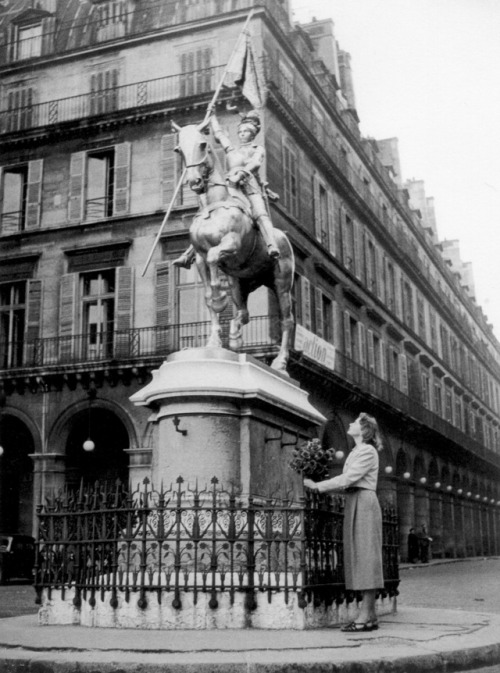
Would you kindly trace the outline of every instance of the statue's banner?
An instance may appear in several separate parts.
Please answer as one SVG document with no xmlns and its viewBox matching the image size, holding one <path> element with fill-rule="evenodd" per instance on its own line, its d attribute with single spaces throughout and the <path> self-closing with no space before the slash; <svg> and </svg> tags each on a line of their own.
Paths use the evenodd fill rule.
<svg viewBox="0 0 500 673">
<path fill-rule="evenodd" d="M 245 39 L 240 41 L 229 62 L 227 69 L 226 82 L 240 86 L 243 94 L 254 108 L 262 108 L 264 103 L 264 87 L 261 79 L 255 54 L 252 45 L 251 36 L 246 34 Z"/>
</svg>

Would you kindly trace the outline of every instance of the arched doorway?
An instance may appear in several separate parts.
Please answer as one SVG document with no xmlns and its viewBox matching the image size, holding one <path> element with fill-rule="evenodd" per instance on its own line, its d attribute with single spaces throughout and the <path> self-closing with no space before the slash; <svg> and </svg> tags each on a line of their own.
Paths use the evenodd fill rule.
<svg viewBox="0 0 500 673">
<path fill-rule="evenodd" d="M 1 418 L 1 444 L 3 448 L 3 454 L 0 459 L 0 529 L 5 533 L 18 533 L 32 535 L 33 519 L 33 462 L 29 455 L 34 453 L 34 440 L 29 430 L 21 420 L 4 412 Z"/>
<path fill-rule="evenodd" d="M 129 448 L 129 437 L 126 429 L 122 422 L 112 411 L 95 406 L 90 410 L 83 410 L 79 412 L 72 418 L 71 427 L 66 444 L 66 483 L 69 488 L 77 488 L 82 481 L 85 485 L 92 484 L 97 481 L 111 485 L 118 479 L 126 484 L 128 483 L 128 456 L 123 449 Z M 95 447 L 93 451 L 85 451 L 83 445 L 90 436 Z"/>
</svg>

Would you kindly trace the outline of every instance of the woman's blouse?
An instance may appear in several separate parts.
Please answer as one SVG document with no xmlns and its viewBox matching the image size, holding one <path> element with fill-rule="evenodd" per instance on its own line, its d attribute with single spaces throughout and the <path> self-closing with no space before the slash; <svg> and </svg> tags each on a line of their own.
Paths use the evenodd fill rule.
<svg viewBox="0 0 500 673">
<path fill-rule="evenodd" d="M 379 462 L 378 452 L 372 445 L 363 443 L 355 446 L 348 456 L 345 462 L 342 474 L 336 477 L 316 483 L 316 487 L 320 492 L 339 491 L 352 487 L 362 488 L 376 491 L 377 485 Z"/>
</svg>

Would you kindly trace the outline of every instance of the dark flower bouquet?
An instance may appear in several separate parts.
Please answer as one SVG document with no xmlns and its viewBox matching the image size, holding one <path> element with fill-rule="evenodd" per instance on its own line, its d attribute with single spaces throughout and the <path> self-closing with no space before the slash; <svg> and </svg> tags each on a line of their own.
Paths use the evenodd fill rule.
<svg viewBox="0 0 500 673">
<path fill-rule="evenodd" d="M 294 449 L 292 459 L 289 464 L 291 469 L 307 478 L 321 480 L 328 477 L 329 468 L 334 465 L 335 453 L 334 448 L 323 449 L 320 439 L 314 438 L 303 445 Z"/>
</svg>

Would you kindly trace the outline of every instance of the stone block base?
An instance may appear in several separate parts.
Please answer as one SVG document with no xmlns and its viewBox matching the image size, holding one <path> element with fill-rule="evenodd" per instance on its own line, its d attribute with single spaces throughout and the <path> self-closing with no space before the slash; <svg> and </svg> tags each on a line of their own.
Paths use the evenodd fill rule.
<svg viewBox="0 0 500 673">
<path fill-rule="evenodd" d="M 299 593 L 290 592 L 286 603 L 284 592 L 272 592 L 270 601 L 267 592 L 256 592 L 256 609 L 248 610 L 246 593 L 235 593 L 232 603 L 229 591 L 216 594 L 216 608 L 211 593 L 199 592 L 196 597 L 192 592 L 180 593 L 181 608 L 173 608 L 174 596 L 172 592 L 162 592 L 160 603 L 156 593 L 147 596 L 147 607 L 138 607 L 139 592 L 132 592 L 127 603 L 124 592 L 117 593 L 117 608 L 110 607 L 111 593 L 106 591 L 102 601 L 100 591 L 96 595 L 94 608 L 90 606 L 88 600 L 82 600 L 80 609 L 73 605 L 74 589 L 65 590 L 64 600 L 60 590 L 52 590 L 50 601 L 46 589 L 42 596 L 42 606 L 39 611 L 39 624 L 44 625 L 66 624 L 93 627 L 157 629 L 171 630 L 180 629 L 206 630 L 211 629 L 242 629 L 246 628 L 269 629 L 291 629 L 300 630 L 336 626 L 354 619 L 357 613 L 357 603 L 314 607 L 312 603 L 303 608 L 299 607 Z M 396 612 L 396 597 L 377 600 L 377 613 L 381 616 Z"/>
</svg>

